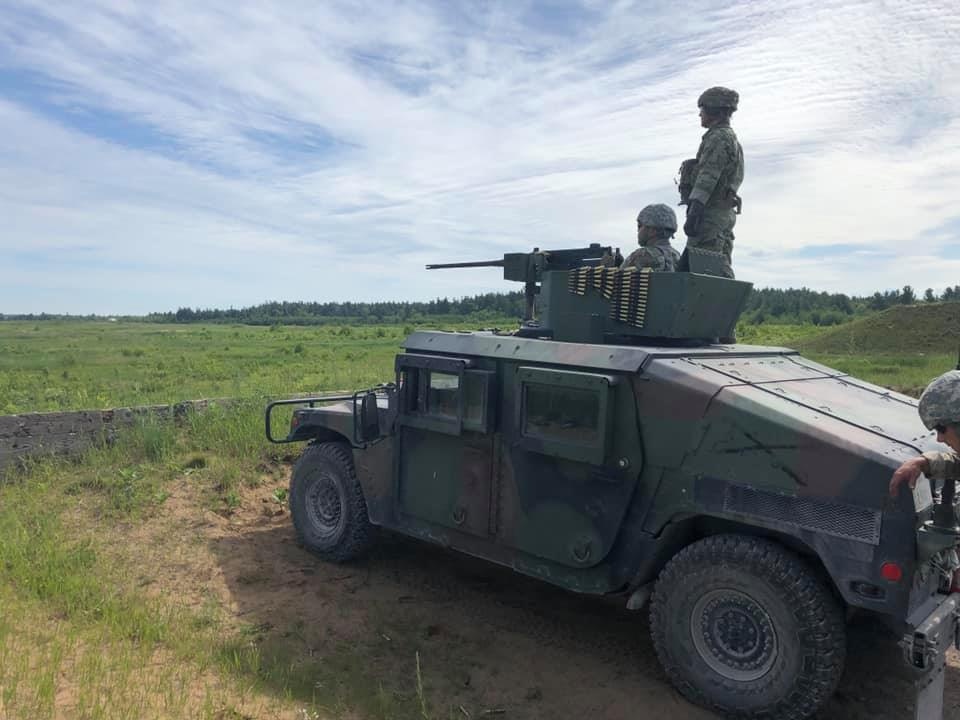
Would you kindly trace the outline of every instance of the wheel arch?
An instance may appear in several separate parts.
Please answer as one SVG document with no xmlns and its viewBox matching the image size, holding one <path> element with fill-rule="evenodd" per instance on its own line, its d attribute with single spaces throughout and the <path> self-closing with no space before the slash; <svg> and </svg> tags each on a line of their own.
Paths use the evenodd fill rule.
<svg viewBox="0 0 960 720">
<path fill-rule="evenodd" d="M 633 584 L 634 588 L 654 582 L 671 559 L 685 548 L 700 540 L 714 535 L 733 534 L 769 539 L 776 542 L 805 559 L 824 580 L 844 606 L 848 606 L 848 601 L 838 582 L 809 538 L 785 528 L 775 528 L 751 524 L 727 517 L 705 513 L 677 517 L 666 524 L 658 539 L 658 550 L 639 572 Z"/>
<path fill-rule="evenodd" d="M 304 440 L 310 441 L 310 444 L 335 443 L 341 443 L 352 449 L 352 444 L 346 436 L 339 432 L 330 428 L 318 425 L 306 425 L 298 429 L 294 439 L 303 441 Z"/>
</svg>

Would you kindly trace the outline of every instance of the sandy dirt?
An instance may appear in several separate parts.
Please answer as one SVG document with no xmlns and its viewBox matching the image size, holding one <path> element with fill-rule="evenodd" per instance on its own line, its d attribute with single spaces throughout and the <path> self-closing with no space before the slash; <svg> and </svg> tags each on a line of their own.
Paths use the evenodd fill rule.
<svg viewBox="0 0 960 720">
<path fill-rule="evenodd" d="M 134 540 L 155 552 L 162 568 L 151 583 L 153 589 L 199 607 L 210 594 L 218 598 L 236 623 L 256 628 L 294 661 L 301 656 L 321 657 L 350 648 L 365 659 L 365 671 L 382 682 L 414 684 L 415 653 L 419 653 L 426 694 L 437 718 L 488 716 L 537 720 L 575 718 L 618 720 L 668 717 L 680 720 L 706 720 L 717 716 L 686 702 L 668 682 L 660 668 L 651 641 L 645 612 L 629 612 L 618 603 L 578 596 L 459 554 L 385 533 L 368 559 L 346 567 L 323 563 L 296 546 L 288 514 L 270 496 L 283 482 L 275 478 L 260 488 L 244 491 L 243 506 L 228 517 L 202 508 L 187 477 L 176 486 L 158 516 L 140 527 Z M 867 623 L 851 627 L 847 670 L 836 696 L 817 717 L 821 720 L 879 720 L 910 717 L 911 688 L 892 640 Z M 960 720 L 960 657 L 952 654 L 948 670 L 945 719 Z"/>
</svg>

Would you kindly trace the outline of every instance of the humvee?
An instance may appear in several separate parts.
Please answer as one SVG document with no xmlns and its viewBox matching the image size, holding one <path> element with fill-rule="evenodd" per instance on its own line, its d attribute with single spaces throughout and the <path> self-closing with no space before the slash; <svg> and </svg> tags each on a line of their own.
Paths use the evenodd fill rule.
<svg viewBox="0 0 960 720">
<path fill-rule="evenodd" d="M 502 260 L 431 267 L 499 266 L 506 279 L 525 283 L 526 320 L 516 332 L 415 332 L 405 339 L 391 382 L 355 393 L 273 402 L 266 409 L 266 435 L 273 442 L 309 442 L 292 471 L 289 501 L 295 532 L 302 545 L 326 560 L 346 563 L 365 553 L 381 527 L 473 555 L 579 593 L 620 597 L 630 609 L 647 607 L 656 652 L 669 678 L 688 699 L 722 714 L 751 718 L 806 718 L 833 694 L 845 665 L 846 621 L 855 613 L 871 613 L 895 631 L 916 684 L 914 718 L 941 718 L 946 648 L 956 642 L 958 602 L 953 579 L 958 566 L 953 484 L 921 483 L 891 500 L 887 489 L 891 473 L 902 461 L 935 446 L 934 437 L 921 426 L 914 400 L 811 361 L 791 349 L 717 342 L 731 335 L 752 286 L 715 275 L 717 258 L 706 252 L 689 255 L 690 272 L 658 273 L 617 268 L 610 247 L 506 254 Z M 287 437 L 274 438 L 270 421 L 274 407 L 296 403 Z"/>
</svg>

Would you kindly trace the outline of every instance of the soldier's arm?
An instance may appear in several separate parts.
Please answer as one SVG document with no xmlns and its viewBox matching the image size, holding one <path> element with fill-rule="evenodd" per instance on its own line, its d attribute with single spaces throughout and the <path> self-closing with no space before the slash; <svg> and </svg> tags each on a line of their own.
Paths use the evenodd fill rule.
<svg viewBox="0 0 960 720">
<path fill-rule="evenodd" d="M 914 488 L 919 477 L 923 474 L 934 480 L 940 480 L 951 479 L 960 480 L 960 457 L 956 453 L 936 452 L 928 452 L 906 461 L 894 472 L 889 485 L 889 492 L 892 497 L 896 496 L 900 486 L 906 483 L 911 489 Z"/>
<path fill-rule="evenodd" d="M 729 143 L 725 137 L 718 134 L 706 140 L 699 156 L 699 165 L 695 183 L 690 195 L 690 200 L 695 200 L 705 204 L 715 189 L 721 177 L 731 160 Z"/>
<path fill-rule="evenodd" d="M 927 461 L 928 469 L 925 474 L 932 479 L 936 480 L 953 479 L 960 480 L 960 456 L 952 452 L 928 452 L 923 454 L 923 458 Z"/>
</svg>

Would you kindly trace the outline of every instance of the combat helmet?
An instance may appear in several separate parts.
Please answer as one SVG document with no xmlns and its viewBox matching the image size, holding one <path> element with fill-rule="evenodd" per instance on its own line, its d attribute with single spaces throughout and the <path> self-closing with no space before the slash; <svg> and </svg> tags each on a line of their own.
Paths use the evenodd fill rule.
<svg viewBox="0 0 960 720">
<path fill-rule="evenodd" d="M 737 92 L 731 89 L 720 86 L 716 86 L 707 89 L 698 97 L 698 107 L 717 108 L 723 108 L 728 109 L 732 112 L 736 110 L 738 106 L 739 96 Z"/>
<path fill-rule="evenodd" d="M 673 210 L 668 205 L 662 204 L 652 204 L 644 207 L 637 216 L 637 223 L 646 226 L 651 227 L 668 229 L 672 232 L 676 232 L 678 228 L 676 216 Z"/>
<path fill-rule="evenodd" d="M 960 423 L 960 370 L 952 370 L 934 379 L 926 388 L 920 397 L 918 410 L 922 421 L 929 431 L 936 427 Z"/>
</svg>

